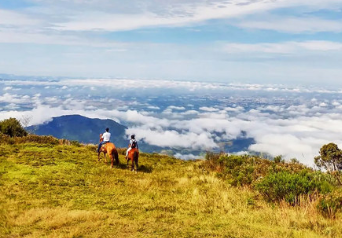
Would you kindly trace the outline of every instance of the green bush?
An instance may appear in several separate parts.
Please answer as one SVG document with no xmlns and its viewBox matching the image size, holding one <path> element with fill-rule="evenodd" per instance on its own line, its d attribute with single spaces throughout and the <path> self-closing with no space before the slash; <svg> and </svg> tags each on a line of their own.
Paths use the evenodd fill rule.
<svg viewBox="0 0 342 238">
<path fill-rule="evenodd" d="M 15 138 L 15 142 L 18 143 L 28 143 L 33 142 L 31 143 L 49 144 L 55 145 L 59 144 L 59 140 L 56 138 L 52 136 L 46 136 L 32 135 L 28 135 L 24 137 Z"/>
<path fill-rule="evenodd" d="M 332 186 L 326 179 L 322 179 L 322 176 L 319 176 L 319 173 L 309 172 L 304 170 L 300 173 L 291 173 L 287 171 L 278 172 L 269 174 L 259 182 L 255 184 L 255 189 L 259 191 L 268 201 L 275 202 L 279 202 L 283 200 L 293 205 L 296 205 L 300 203 L 300 197 L 303 195 L 309 195 L 315 193 L 315 192 L 324 193 L 330 192 L 332 190 Z"/>
<path fill-rule="evenodd" d="M 330 144 L 323 145 L 319 151 L 320 155 L 315 157 L 314 160 L 315 164 L 320 168 L 324 168 L 327 172 L 334 176 L 337 181 L 338 181 L 339 185 L 342 185 L 341 173 L 342 167 L 342 150 L 339 149 L 337 145 L 333 143 L 328 143 Z"/>
<path fill-rule="evenodd" d="M 25 136 L 28 134 L 17 119 L 13 118 L 8 118 L 10 119 L 6 119 L 0 122 L 0 129 L 2 133 L 11 137 L 20 137 Z"/>
<path fill-rule="evenodd" d="M 273 159 L 275 163 L 284 163 L 285 162 L 281 155 L 277 155 L 279 156 L 274 157 L 274 159 Z"/>
<path fill-rule="evenodd" d="M 211 152 L 207 152 L 205 157 L 205 161 L 204 168 L 205 166 L 208 170 L 212 170 L 220 172 L 222 171 L 223 167 L 222 161 L 219 161 L 220 159 L 221 154 Z"/>
<path fill-rule="evenodd" d="M 336 216 L 337 212 L 341 212 L 342 210 L 342 194 L 338 192 L 334 192 L 336 193 L 331 193 L 323 196 L 319 201 L 317 208 L 320 212 L 320 213 L 326 217 L 332 218 L 336 218 Z"/>
<path fill-rule="evenodd" d="M 211 170 L 217 172 L 217 176 L 227 180 L 231 184 L 235 186 L 249 186 L 254 184 L 255 182 L 271 173 L 286 171 L 293 173 L 298 173 L 304 170 L 311 171 L 307 167 L 299 163 L 285 163 L 281 158 L 281 156 L 277 156 L 280 158 L 278 163 L 257 156 L 251 155 L 231 155 L 220 153 L 221 154 L 207 152 L 206 156 L 206 160 L 203 164 L 204 169 Z"/>
<path fill-rule="evenodd" d="M 73 140 L 69 142 L 71 143 L 69 144 L 79 147 L 81 147 L 81 143 L 79 141 Z"/>
<path fill-rule="evenodd" d="M 249 185 L 253 182 L 254 178 L 254 174 L 255 166 L 248 160 L 251 159 L 247 156 L 243 156 L 232 155 L 228 156 L 221 156 L 219 160 L 220 162 L 224 164 L 225 169 L 224 171 L 225 175 L 230 183 L 231 184 L 235 186 Z"/>
</svg>

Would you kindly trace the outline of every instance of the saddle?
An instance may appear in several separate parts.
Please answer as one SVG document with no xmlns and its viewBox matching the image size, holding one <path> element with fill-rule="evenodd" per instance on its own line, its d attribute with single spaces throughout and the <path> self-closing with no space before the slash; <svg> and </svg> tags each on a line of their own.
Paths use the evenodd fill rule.
<svg viewBox="0 0 342 238">
<path fill-rule="evenodd" d="M 104 146 L 111 141 L 106 141 L 108 142 L 103 142 L 102 146 L 101 144 L 101 149 L 106 147 Z"/>
</svg>

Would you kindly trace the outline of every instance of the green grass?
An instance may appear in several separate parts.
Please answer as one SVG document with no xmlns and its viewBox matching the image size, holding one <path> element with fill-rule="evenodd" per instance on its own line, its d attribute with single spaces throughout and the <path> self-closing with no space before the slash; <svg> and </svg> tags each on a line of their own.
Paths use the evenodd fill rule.
<svg viewBox="0 0 342 238">
<path fill-rule="evenodd" d="M 202 169 L 202 161 L 184 161 L 160 155 L 141 153 L 139 161 L 140 169 L 138 173 L 131 172 L 125 165 L 123 151 L 119 151 L 120 166 L 111 169 L 109 163 L 98 162 L 94 146 L 53 145 L 45 144 L 24 143 L 12 145 L 0 145 L 0 237 L 342 237 L 341 214 L 337 214 L 337 219 L 326 219 L 317 212 L 315 201 L 308 202 L 298 207 L 292 207 L 284 203 L 277 205 L 266 203 L 259 194 L 247 188 L 232 187 L 213 173 Z"/>
</svg>

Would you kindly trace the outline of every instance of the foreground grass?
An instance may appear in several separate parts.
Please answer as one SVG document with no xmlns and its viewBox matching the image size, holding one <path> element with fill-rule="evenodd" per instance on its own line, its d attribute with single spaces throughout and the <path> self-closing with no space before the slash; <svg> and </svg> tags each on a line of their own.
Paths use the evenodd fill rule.
<svg viewBox="0 0 342 238">
<path fill-rule="evenodd" d="M 158 155 L 140 154 L 140 173 L 131 173 L 124 164 L 124 156 L 120 155 L 121 165 L 112 169 L 103 162 L 98 163 L 94 145 L 81 147 L 61 145 L 27 144 L 16 145 L 0 145 L 0 237 L 342 237 L 342 222 L 339 216 L 333 220 L 322 217 L 315 209 L 315 202 L 308 202 L 299 207 L 291 207 L 285 204 L 275 205 L 266 203 L 254 192 L 246 188 L 234 188 L 211 173 L 200 169 L 201 161 L 184 161 Z"/>
</svg>

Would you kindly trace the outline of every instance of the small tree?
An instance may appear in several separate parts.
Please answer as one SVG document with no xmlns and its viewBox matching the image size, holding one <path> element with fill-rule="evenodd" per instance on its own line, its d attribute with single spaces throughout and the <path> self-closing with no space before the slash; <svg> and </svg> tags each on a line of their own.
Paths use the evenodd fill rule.
<svg viewBox="0 0 342 238">
<path fill-rule="evenodd" d="M 26 136 L 27 134 L 26 130 L 25 130 L 17 119 L 13 118 L 8 118 L 10 119 L 6 119 L 0 122 L 0 129 L 2 133 L 7 135 L 11 137 L 19 137 Z"/>
<path fill-rule="evenodd" d="M 285 162 L 282 157 L 282 155 L 277 155 L 279 156 L 274 157 L 274 162 L 276 163 L 280 163 L 283 162 L 281 163 Z"/>
<path fill-rule="evenodd" d="M 314 158 L 314 161 L 316 165 L 320 168 L 324 168 L 328 172 L 332 174 L 333 174 L 340 184 L 342 184 L 340 177 L 339 172 L 342 168 L 342 152 L 338 147 L 337 145 L 333 143 L 328 143 L 330 144 L 323 145 L 319 151 L 320 155 Z"/>
</svg>

